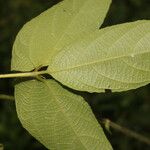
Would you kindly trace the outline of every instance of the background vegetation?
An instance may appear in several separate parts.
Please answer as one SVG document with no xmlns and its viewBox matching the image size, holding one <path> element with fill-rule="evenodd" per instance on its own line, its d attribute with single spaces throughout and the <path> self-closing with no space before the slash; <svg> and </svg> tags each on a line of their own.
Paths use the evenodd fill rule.
<svg viewBox="0 0 150 150">
<path fill-rule="evenodd" d="M 117 93 L 93 94 L 88 94 L 84 93 L 84 96 L 91 106 L 97 118 L 108 118 L 115 122 L 133 130 L 144 135 L 145 136 L 150 137 L 150 86 L 146 86 L 139 89 L 121 93 Z M 40 13 L 59 1 L 60 0 L 0 0 L 0 62 L 0 73 L 8 73 L 10 69 L 11 53 L 14 40 L 17 33 L 21 29 L 22 25 Z M 33 138 L 22 127 L 18 120 L 15 108 L 15 105 L 13 101 L 4 101 L 0 100 L 0 143 L 4 144 L 6 150 L 44 150 L 45 148 Z M 150 10 L 149 12 L 150 5 L 149 0 L 113 0 L 111 7 L 104 24 L 103 23 L 103 27 L 110 25 L 131 21 L 142 19 L 150 19 Z M 112 144 L 115 150 L 148 150 L 150 149 L 147 145 L 123 135 L 115 130 L 111 129 L 111 134 L 106 131 L 107 136 Z M 13 95 L 13 81 L 9 79 L 0 80 L 0 93 L 3 93 Z"/>
</svg>

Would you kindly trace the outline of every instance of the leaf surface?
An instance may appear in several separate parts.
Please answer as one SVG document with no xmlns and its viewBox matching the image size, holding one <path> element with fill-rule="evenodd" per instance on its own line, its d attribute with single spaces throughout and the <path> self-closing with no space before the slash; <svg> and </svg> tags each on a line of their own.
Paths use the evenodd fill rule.
<svg viewBox="0 0 150 150">
<path fill-rule="evenodd" d="M 98 27 L 102 24 L 109 7 L 111 0 L 64 0 L 46 11 L 26 24 L 18 34 L 13 48 L 11 69 L 19 71 L 29 71 L 39 66 L 45 66 L 49 64 L 51 60 L 51 58 L 65 46 L 77 39 L 87 35 L 92 32 L 100 28 Z"/>
<path fill-rule="evenodd" d="M 28 81 L 15 85 L 15 91 L 16 105 L 18 116 L 21 122 L 25 129 L 26 129 L 37 139 L 49 149 L 54 150 L 111 150 L 112 148 L 110 144 L 107 140 L 104 134 L 102 129 L 98 123 L 89 106 L 83 99 L 83 98 L 72 93 L 62 88 L 59 84 L 54 81 L 50 80 L 45 80 L 42 82 L 36 80 Z"/>
<path fill-rule="evenodd" d="M 50 64 L 48 69 L 50 74 L 56 79 L 65 85 L 69 86 L 71 88 L 82 91 L 97 92 L 101 92 L 105 89 L 110 89 L 113 91 L 123 91 L 133 89 L 148 84 L 150 81 L 150 21 L 138 21 L 131 23 L 127 23 L 110 27 L 97 31 L 93 34 L 85 38 L 71 44 L 72 45 L 67 46 L 53 58 L 52 63 Z"/>
</svg>

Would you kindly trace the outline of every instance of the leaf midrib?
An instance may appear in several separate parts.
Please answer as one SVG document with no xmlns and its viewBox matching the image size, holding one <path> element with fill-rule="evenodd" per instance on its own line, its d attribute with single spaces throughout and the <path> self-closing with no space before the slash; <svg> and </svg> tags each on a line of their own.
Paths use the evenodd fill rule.
<svg viewBox="0 0 150 150">
<path fill-rule="evenodd" d="M 76 139 L 81 142 L 81 143 L 85 149 L 86 150 L 87 150 L 84 143 L 83 143 L 81 139 L 80 141 L 80 136 L 78 136 L 73 127 L 69 120 L 70 120 L 70 119 L 66 113 L 62 108 L 58 100 L 57 99 L 57 98 L 54 93 L 55 93 L 45 80 L 43 80 L 43 84 L 44 82 L 45 84 L 51 92 L 52 98 L 53 96 L 59 106 L 60 109 L 61 107 L 60 111 L 64 114 L 65 118 L 69 118 L 67 119 L 65 119 L 68 123 L 72 129 L 77 138 Z"/>
<path fill-rule="evenodd" d="M 72 69 L 80 68 L 86 66 L 90 66 L 91 65 L 100 63 L 113 60 L 127 57 L 133 57 L 130 55 L 134 55 L 134 57 L 138 55 L 140 55 L 150 53 L 149 51 L 144 51 L 146 52 L 137 53 L 126 55 L 122 55 L 114 57 L 104 59 L 100 60 L 97 60 L 92 62 L 86 63 L 79 65 L 74 66 L 63 69 L 57 70 L 55 72 L 54 67 L 52 71 L 50 69 L 50 73 L 53 74 L 64 71 L 74 70 Z"/>
</svg>

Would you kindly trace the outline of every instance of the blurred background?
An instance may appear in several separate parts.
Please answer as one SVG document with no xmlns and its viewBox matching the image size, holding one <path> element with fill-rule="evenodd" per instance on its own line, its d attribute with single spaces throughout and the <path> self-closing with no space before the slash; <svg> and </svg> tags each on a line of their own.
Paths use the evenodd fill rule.
<svg viewBox="0 0 150 150">
<path fill-rule="evenodd" d="M 150 138 L 150 87 L 149 85 L 135 90 L 120 93 L 90 94 L 83 94 L 91 106 L 97 118 L 108 118 L 117 123 L 143 135 Z M 23 25 L 24 24 L 31 19 L 58 2 L 60 0 L 0 0 L 0 73 L 9 73 L 12 47 L 16 35 Z M 5 150 L 47 150 L 39 143 L 26 131 L 22 127 L 17 117 L 15 107 L 15 103 L 12 101 L 6 101 L 0 100 L 0 143 L 4 144 Z M 150 19 L 150 0 L 113 0 L 113 2 L 104 23 L 102 27 L 107 27 L 105 26 L 121 23 L 143 19 Z M 149 146 L 143 143 L 131 138 L 126 136 L 119 132 L 111 128 L 111 134 L 105 130 L 107 136 L 115 150 L 150 150 Z M 13 95 L 13 84 L 12 80 L 8 79 L 1 80 L 0 81 L 0 93 L 6 94 Z"/>
</svg>

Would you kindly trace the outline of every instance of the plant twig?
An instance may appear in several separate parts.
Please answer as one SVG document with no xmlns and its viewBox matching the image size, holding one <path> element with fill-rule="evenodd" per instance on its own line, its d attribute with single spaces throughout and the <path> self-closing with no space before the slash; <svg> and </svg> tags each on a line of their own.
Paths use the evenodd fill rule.
<svg viewBox="0 0 150 150">
<path fill-rule="evenodd" d="M 3 94 L 0 94 L 0 99 L 7 100 L 11 100 L 11 101 L 15 100 L 14 96 L 7 95 Z"/>
<path fill-rule="evenodd" d="M 126 135 L 140 141 L 146 144 L 150 145 L 150 139 L 140 134 L 128 129 L 117 124 L 108 119 L 105 119 L 101 122 L 105 125 L 106 123 L 107 125 L 108 126 Z"/>
<path fill-rule="evenodd" d="M 35 71 L 37 72 L 34 71 L 32 72 L 18 73 L 6 74 L 2 74 L 0 75 L 0 79 L 3 78 L 10 78 L 23 77 L 35 77 L 39 75 L 45 74 L 48 72 L 46 71 Z"/>
</svg>

